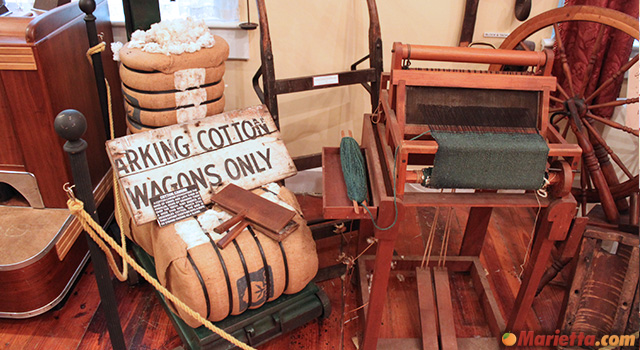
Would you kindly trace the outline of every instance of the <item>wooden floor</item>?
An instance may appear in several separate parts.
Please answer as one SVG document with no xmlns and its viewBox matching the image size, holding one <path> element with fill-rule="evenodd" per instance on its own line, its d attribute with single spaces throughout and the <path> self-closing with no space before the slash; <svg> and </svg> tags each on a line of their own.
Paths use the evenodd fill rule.
<svg viewBox="0 0 640 350">
<path fill-rule="evenodd" d="M 100 301 L 91 263 L 89 264 L 63 307 L 40 316 L 24 320 L 0 319 L 0 349 L 111 349 L 103 313 L 98 310 Z M 489 232 L 481 258 L 493 291 L 505 318 L 513 306 L 519 283 L 517 276 L 524 258 L 537 210 L 499 208 L 495 210 L 490 223 Z M 355 274 L 348 274 L 341 278 L 335 278 L 317 284 L 330 296 L 333 312 L 327 320 L 312 322 L 301 328 L 271 341 L 259 349 L 299 349 L 355 349 L 360 336 L 361 321 L 356 310 L 359 306 L 356 293 Z M 183 345 L 149 284 L 144 283 L 133 286 L 113 281 L 126 343 L 129 349 L 174 349 Z M 405 271 L 393 271 L 380 336 L 384 338 L 419 337 L 420 331 L 415 276 Z M 470 276 L 461 274 L 450 276 L 457 335 L 465 337 L 490 336 L 482 311 L 472 290 Z M 401 235 L 395 250 L 399 256 L 422 255 L 435 211 L 431 208 L 410 208 L 402 225 Z M 556 321 L 564 293 L 562 277 L 547 287 L 536 300 L 528 321 L 528 328 L 538 333 L 552 334 L 556 328 Z M 356 257 L 356 234 L 344 234 L 321 240 L 317 244 L 321 267 L 333 265 L 344 255 Z M 466 210 L 457 210 L 453 213 L 452 232 L 448 254 L 455 255 L 461 244 L 461 230 L 465 225 L 468 216 Z M 300 197 L 308 220 L 319 215 L 318 198 Z M 441 214 L 437 224 L 440 233 L 434 245 L 434 255 L 438 252 L 446 215 Z"/>
</svg>

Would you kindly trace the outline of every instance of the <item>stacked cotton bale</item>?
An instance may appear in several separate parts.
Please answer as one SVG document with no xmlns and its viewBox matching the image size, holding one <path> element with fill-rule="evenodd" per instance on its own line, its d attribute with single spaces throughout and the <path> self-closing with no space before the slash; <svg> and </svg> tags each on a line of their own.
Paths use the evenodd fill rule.
<svg viewBox="0 0 640 350">
<path fill-rule="evenodd" d="M 223 112 L 225 104 L 223 75 L 225 71 L 225 61 L 228 57 L 229 47 L 223 38 L 211 34 L 204 21 L 196 21 L 189 19 L 163 22 L 152 25 L 148 31 L 137 31 L 132 34 L 131 40 L 120 49 L 118 54 L 121 61 L 120 71 L 127 118 L 127 125 L 130 132 L 136 133 L 156 128 L 201 118 Z"/>
</svg>

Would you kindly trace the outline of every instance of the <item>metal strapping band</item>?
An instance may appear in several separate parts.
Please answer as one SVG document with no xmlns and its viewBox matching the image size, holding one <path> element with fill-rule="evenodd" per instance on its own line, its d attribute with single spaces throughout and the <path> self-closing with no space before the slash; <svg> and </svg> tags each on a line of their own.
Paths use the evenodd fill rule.
<svg viewBox="0 0 640 350">
<path fill-rule="evenodd" d="M 207 313 L 206 318 L 209 320 L 211 307 L 210 306 L 210 301 L 208 291 L 200 272 L 198 268 L 190 254 L 188 250 L 187 252 L 187 257 L 192 266 L 201 285 L 205 298 Z"/>
<path fill-rule="evenodd" d="M 273 293 L 271 283 L 272 279 L 272 275 L 270 272 L 269 266 L 262 246 L 255 232 L 251 226 L 248 226 L 248 228 L 253 237 L 260 252 L 264 268 L 264 272 L 266 281 L 266 291 L 265 304 Z"/>
<path fill-rule="evenodd" d="M 228 297 L 229 305 L 229 309 L 227 316 L 231 314 L 232 313 L 233 303 L 233 298 L 231 286 L 230 281 L 230 279 L 226 265 L 222 256 L 216 244 L 210 236 L 209 237 L 210 241 L 219 259 L 221 266 L 223 270 L 227 286 Z"/>
<path fill-rule="evenodd" d="M 242 265 L 245 275 L 247 286 L 248 300 L 247 304 L 247 308 L 243 310 L 238 311 L 243 312 L 247 310 L 251 305 L 252 307 L 252 296 L 251 281 L 250 274 L 249 274 L 245 259 L 241 249 L 236 240 L 231 241 L 234 245 L 237 251 L 242 264 Z M 240 294 L 239 297 L 240 299 Z"/>
<path fill-rule="evenodd" d="M 283 259 L 285 271 L 285 286 L 283 290 L 283 292 L 287 290 L 289 281 L 289 272 L 288 263 L 286 255 L 286 253 L 282 244 L 282 242 L 278 242 Z"/>
</svg>

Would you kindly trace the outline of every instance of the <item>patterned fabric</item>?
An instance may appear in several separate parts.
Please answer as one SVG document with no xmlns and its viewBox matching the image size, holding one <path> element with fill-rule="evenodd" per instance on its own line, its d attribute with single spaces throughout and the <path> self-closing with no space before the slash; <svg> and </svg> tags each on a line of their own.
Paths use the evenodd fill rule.
<svg viewBox="0 0 640 350">
<path fill-rule="evenodd" d="M 597 38 L 600 24 L 596 23 L 572 21 L 559 24 L 560 36 L 563 42 L 567 56 L 568 64 L 571 69 L 572 81 L 576 95 L 581 91 L 592 48 Z M 628 62 L 633 42 L 633 38 L 619 30 L 607 26 L 600 49 L 596 54 L 596 62 L 591 76 L 587 81 L 587 87 L 585 93 L 585 97 L 589 95 L 605 81 L 619 70 L 621 66 Z M 574 5 L 587 5 L 605 7 L 626 13 L 637 18 L 639 9 L 639 0 L 565 0 L 565 6 Z M 619 76 L 618 80 L 595 98 L 590 104 L 597 104 L 611 101 L 618 97 L 623 77 Z M 557 43 L 554 48 L 556 58 L 553 69 L 553 74 L 567 93 L 571 94 L 567 80 L 562 69 Z M 610 119 L 613 112 L 613 107 L 594 110 L 597 114 Z"/>
</svg>

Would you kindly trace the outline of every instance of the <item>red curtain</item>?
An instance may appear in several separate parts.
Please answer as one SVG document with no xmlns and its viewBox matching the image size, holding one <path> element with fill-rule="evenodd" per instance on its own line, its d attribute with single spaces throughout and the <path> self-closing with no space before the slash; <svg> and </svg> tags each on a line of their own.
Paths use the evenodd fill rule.
<svg viewBox="0 0 640 350">
<path fill-rule="evenodd" d="M 564 45 L 571 74 L 575 94 L 579 94 L 584 84 L 586 71 L 593 46 L 596 41 L 601 24 L 589 22 L 573 21 L 559 23 L 559 35 Z M 628 61 L 632 46 L 633 38 L 624 32 L 606 26 L 600 48 L 596 54 L 595 66 L 591 75 L 586 81 L 587 86 L 583 97 L 589 96 L 594 90 L 615 73 Z M 638 17 L 639 5 L 639 0 L 565 0 L 565 6 L 576 5 L 589 5 L 609 8 L 626 13 L 636 18 Z M 618 97 L 623 77 L 621 75 L 615 83 L 598 95 L 590 104 L 602 103 L 611 101 Z M 553 73 L 567 93 L 571 95 L 568 82 L 562 67 L 557 42 L 554 49 L 556 59 L 554 63 Z M 597 109 L 596 113 L 609 119 L 613 112 L 613 107 Z"/>
</svg>

